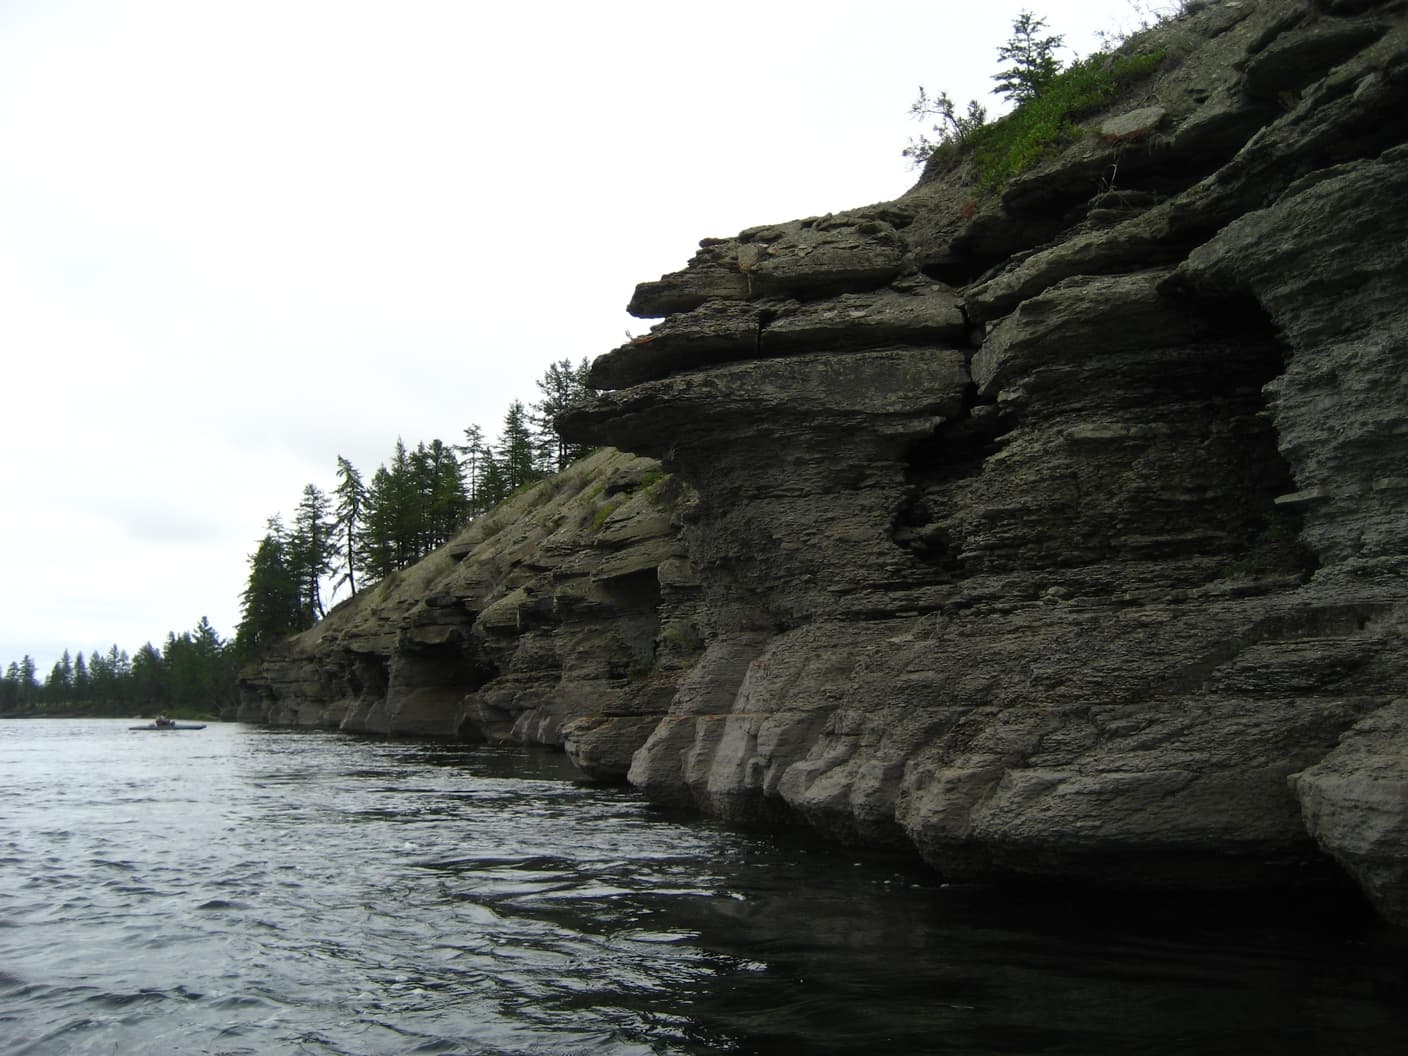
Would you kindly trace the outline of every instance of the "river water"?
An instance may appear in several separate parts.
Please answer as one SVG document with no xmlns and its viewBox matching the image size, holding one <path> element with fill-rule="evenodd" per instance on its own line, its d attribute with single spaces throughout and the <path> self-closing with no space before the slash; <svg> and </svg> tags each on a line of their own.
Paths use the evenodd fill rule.
<svg viewBox="0 0 1408 1056">
<path fill-rule="evenodd" d="M 1361 915 L 1316 906 L 1109 900 L 947 886 L 909 861 L 863 856 L 794 835 L 743 831 L 659 812 L 630 791 L 580 785 L 562 757 L 537 751 L 397 741 L 217 724 L 199 732 L 129 733 L 127 720 L 0 721 L 0 1052 L 8 1054 L 627 1054 L 1394 1053 L 1408 1050 L 1408 942 Z"/>
</svg>

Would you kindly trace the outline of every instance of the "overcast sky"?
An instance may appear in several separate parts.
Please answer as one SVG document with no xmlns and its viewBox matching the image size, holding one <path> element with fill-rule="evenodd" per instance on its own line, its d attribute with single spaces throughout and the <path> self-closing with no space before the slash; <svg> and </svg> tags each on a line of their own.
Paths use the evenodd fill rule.
<svg viewBox="0 0 1408 1056">
<path fill-rule="evenodd" d="M 43 677 L 63 650 L 136 649 L 209 618 L 222 637 L 233 637 L 249 558 L 271 514 L 289 519 L 307 482 L 331 490 L 339 454 L 370 476 L 397 440 L 458 442 L 472 422 L 495 435 L 510 400 L 532 401 L 549 362 L 597 356 L 649 327 L 623 312 L 635 284 L 683 266 L 702 237 L 888 200 L 908 189 L 917 175 L 899 152 L 920 128 L 907 113 L 918 86 L 990 102 L 996 52 L 1022 2 L 950 3 L 939 0 L 514 3 L 325 0 L 0 0 L 0 482 L 0 666 L 32 654 Z M 1128 29 L 1139 17 L 1132 0 L 1048 4 L 1049 27 L 1082 55 L 1097 48 L 1096 32 Z"/>
</svg>

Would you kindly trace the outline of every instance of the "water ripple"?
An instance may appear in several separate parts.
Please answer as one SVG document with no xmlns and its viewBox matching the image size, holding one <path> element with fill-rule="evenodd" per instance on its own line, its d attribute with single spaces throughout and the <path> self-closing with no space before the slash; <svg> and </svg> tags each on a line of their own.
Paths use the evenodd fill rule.
<svg viewBox="0 0 1408 1056">
<path fill-rule="evenodd" d="M 1195 915 L 1169 928 L 1056 899 L 1025 902 L 943 886 L 911 864 L 840 857 L 832 849 L 663 816 L 626 791 L 581 786 L 560 757 L 514 750 L 389 742 L 218 725 L 185 740 L 113 738 L 120 724 L 57 721 L 0 724 L 0 771 L 13 778 L 0 835 L 0 1051 L 46 1056 L 75 1053 L 326 1054 L 482 1053 L 488 1056 L 694 1056 L 718 1053 L 1230 1052 L 1235 1050 L 1398 1052 L 1407 1026 L 1402 943 L 1362 924 L 1290 931 L 1250 919 L 1203 926 Z"/>
</svg>

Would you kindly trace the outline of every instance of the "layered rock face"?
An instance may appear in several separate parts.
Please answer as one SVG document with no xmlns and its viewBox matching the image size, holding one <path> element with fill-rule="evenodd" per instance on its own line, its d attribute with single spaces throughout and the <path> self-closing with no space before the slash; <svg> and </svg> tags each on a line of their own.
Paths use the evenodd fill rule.
<svg viewBox="0 0 1408 1056">
<path fill-rule="evenodd" d="M 628 779 L 653 796 L 732 818 L 798 820 L 845 840 L 910 847 L 955 879 L 1027 874 L 1106 884 L 1214 888 L 1318 882 L 1348 872 L 1387 918 L 1408 925 L 1408 101 L 1408 4 L 1360 0 L 1207 2 L 1125 46 L 1159 62 L 1038 166 L 994 190 L 969 155 L 942 151 L 913 191 L 893 202 L 706 239 L 686 269 L 638 287 L 630 308 L 659 325 L 592 364 L 599 397 L 559 422 L 569 438 L 635 453 L 605 451 L 479 521 L 443 551 L 350 602 L 246 677 L 245 719 L 562 745 L 592 776 Z"/>
<path fill-rule="evenodd" d="M 333 728 L 366 733 L 455 737 L 572 747 L 574 759 L 588 774 L 606 779 L 623 776 L 633 754 L 668 707 L 675 681 L 701 649 L 699 590 L 680 542 L 676 520 L 691 493 L 650 460 L 604 450 L 512 499 L 472 524 L 459 538 L 429 557 L 354 597 L 242 676 L 240 720 Z"/>
<path fill-rule="evenodd" d="M 1334 856 L 1388 916 L 1408 923 L 1408 765 L 1404 752 L 1408 530 L 1408 31 L 1402 3 L 1208 3 L 1125 47 L 1162 54 L 1154 74 L 1085 122 L 1073 143 L 999 192 L 985 191 L 971 161 L 945 154 L 899 201 L 707 239 L 686 269 L 637 288 L 631 310 L 664 322 L 593 364 L 592 383 L 607 392 L 560 423 L 569 436 L 656 457 L 698 491 L 683 532 L 705 612 L 706 649 L 630 766 L 629 780 L 654 795 L 732 817 L 795 817 L 843 838 L 908 845 L 955 878 L 1015 872 L 1122 883 L 1211 887 L 1296 881 Z"/>
</svg>

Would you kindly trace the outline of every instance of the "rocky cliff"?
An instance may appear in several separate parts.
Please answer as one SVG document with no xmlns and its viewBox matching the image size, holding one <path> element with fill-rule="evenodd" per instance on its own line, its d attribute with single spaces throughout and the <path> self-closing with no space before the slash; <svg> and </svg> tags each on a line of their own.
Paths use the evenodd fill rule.
<svg viewBox="0 0 1408 1056">
<path fill-rule="evenodd" d="M 936 868 L 959 879 L 1018 873 L 1118 884 L 1213 887 L 1298 883 L 1336 860 L 1389 919 L 1408 923 L 1408 216 L 1408 4 L 1367 0 L 1209 2 L 1123 46 L 1150 71 L 1078 121 L 1037 165 L 996 183 L 973 152 L 941 150 L 913 191 L 893 202 L 706 239 L 684 270 L 638 287 L 631 311 L 663 322 L 592 364 L 600 396 L 559 423 L 568 436 L 658 460 L 605 452 L 484 519 L 445 550 L 331 615 L 248 678 L 244 717 L 373 731 L 471 735 L 564 745 L 590 774 L 627 777 L 650 795 L 729 817 L 798 819 L 843 839 L 911 846 Z"/>
<path fill-rule="evenodd" d="M 314 628 L 287 641 L 242 676 L 239 720 L 336 728 L 362 733 L 437 736 L 561 746 L 570 729 L 577 764 L 601 779 L 623 777 L 633 753 L 666 712 L 679 674 L 697 658 L 703 643 L 699 592 L 679 535 L 677 518 L 692 493 L 651 460 L 608 450 L 595 454 L 480 517 L 451 544 L 340 605 Z"/>
</svg>

